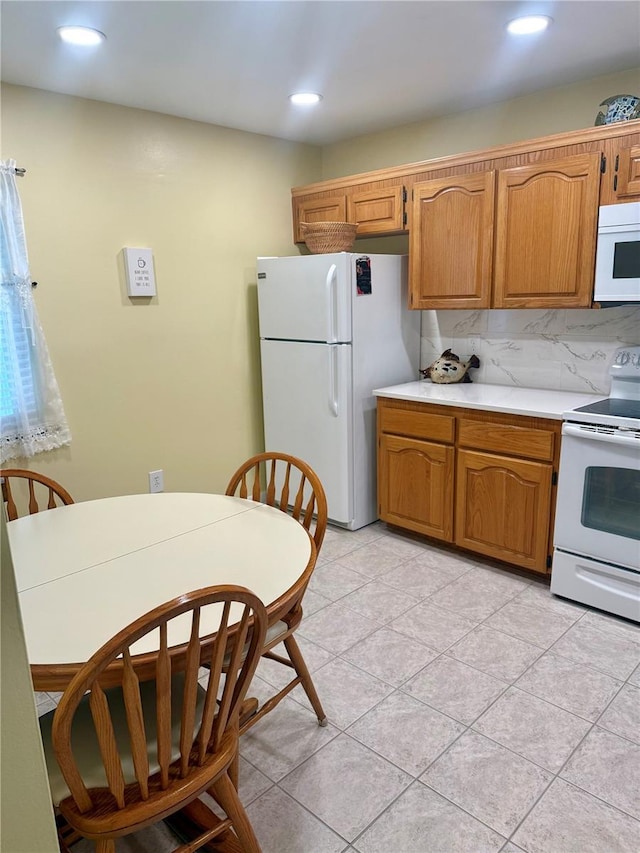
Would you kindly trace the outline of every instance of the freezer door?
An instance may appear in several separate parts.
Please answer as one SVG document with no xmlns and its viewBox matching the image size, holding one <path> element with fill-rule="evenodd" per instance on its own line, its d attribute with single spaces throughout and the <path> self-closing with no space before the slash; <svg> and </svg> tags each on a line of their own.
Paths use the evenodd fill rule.
<svg viewBox="0 0 640 853">
<path fill-rule="evenodd" d="M 341 524 L 349 524 L 353 517 L 353 463 L 351 393 L 351 346 L 283 341 L 261 340 L 265 450 L 286 452 L 305 460 L 317 473 L 326 491 L 329 518 Z"/>
<path fill-rule="evenodd" d="M 345 253 L 273 258 L 259 258 L 257 262 L 257 282 L 260 338 L 287 340 L 327 342 L 351 342 L 351 266 L 349 260 L 351 256 Z"/>
</svg>

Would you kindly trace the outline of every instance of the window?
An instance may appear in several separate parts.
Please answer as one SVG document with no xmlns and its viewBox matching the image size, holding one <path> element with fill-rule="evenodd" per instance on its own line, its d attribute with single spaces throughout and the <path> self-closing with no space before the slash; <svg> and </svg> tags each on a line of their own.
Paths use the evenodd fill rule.
<svg viewBox="0 0 640 853">
<path fill-rule="evenodd" d="M 1 430 L 0 461 L 17 457 L 26 457 L 70 443 L 70 435 L 51 362 L 33 298 L 29 272 L 22 210 L 16 184 L 15 160 L 0 162 L 0 412 Z"/>
<path fill-rule="evenodd" d="M 22 312 L 13 308 L 11 304 L 12 299 L 8 298 L 3 301 L 3 308 L 0 318 L 1 327 L 0 370 L 0 414 L 2 418 L 3 431 L 18 428 L 18 413 L 22 407 L 33 417 L 38 411 L 39 396 L 36 386 L 32 356 L 33 348 L 29 339 L 29 330 L 25 328 L 21 320 Z M 16 371 L 12 366 L 14 359 L 10 357 L 10 349 L 15 353 Z"/>
</svg>

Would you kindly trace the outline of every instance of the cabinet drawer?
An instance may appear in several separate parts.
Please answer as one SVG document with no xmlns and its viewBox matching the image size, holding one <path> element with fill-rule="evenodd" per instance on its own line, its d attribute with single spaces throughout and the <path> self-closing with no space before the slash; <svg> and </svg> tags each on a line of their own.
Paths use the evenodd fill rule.
<svg viewBox="0 0 640 853">
<path fill-rule="evenodd" d="M 453 444 L 455 435 L 455 418 L 445 415 L 439 415 L 428 412 L 411 411 L 399 408 L 392 408 L 382 405 L 378 412 L 380 432 L 387 433 Z"/>
<path fill-rule="evenodd" d="M 482 450 L 494 451 L 503 454 L 511 454 L 527 458 L 546 461 L 552 461 L 554 456 L 555 440 L 556 433 L 551 429 L 547 430 L 540 428 L 493 423 L 473 420 L 468 418 L 459 418 L 459 445 Z"/>
</svg>

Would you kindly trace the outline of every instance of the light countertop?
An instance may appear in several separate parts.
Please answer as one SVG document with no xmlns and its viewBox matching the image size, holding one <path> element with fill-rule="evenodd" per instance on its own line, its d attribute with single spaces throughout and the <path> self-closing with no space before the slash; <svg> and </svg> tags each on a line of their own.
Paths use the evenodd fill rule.
<svg viewBox="0 0 640 853">
<path fill-rule="evenodd" d="M 375 396 L 442 405 L 449 405 L 464 408 L 501 412 L 512 414 L 561 420 L 564 412 L 583 406 L 606 397 L 606 394 L 588 394 L 557 390 L 537 389 L 479 383 L 434 384 L 429 380 L 421 380 L 373 390 Z"/>
</svg>

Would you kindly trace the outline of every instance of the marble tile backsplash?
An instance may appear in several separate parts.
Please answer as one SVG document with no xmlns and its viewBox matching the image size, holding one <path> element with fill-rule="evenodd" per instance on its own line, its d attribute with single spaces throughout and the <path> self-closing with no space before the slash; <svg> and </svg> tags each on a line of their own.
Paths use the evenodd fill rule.
<svg viewBox="0 0 640 853">
<path fill-rule="evenodd" d="M 480 358 L 480 367 L 472 372 L 474 381 L 494 384 L 553 389 L 608 395 L 610 386 L 609 369 L 615 350 L 622 345 L 640 345 L 640 306 L 622 306 L 608 309 L 512 310 L 466 311 L 462 310 L 422 311 L 421 367 L 426 367 L 448 347 L 463 359 L 474 353 Z"/>
</svg>

